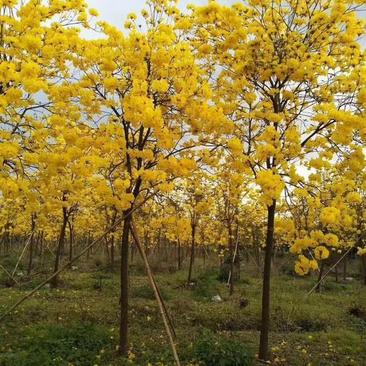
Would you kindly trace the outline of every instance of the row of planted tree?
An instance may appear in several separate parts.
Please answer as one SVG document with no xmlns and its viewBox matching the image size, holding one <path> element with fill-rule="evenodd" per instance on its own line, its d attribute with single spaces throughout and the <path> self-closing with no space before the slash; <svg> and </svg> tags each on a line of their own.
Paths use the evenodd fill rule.
<svg viewBox="0 0 366 366">
<path fill-rule="evenodd" d="M 0 207 L 1 251 L 20 246 L 28 261 L 28 273 L 32 272 L 34 255 L 47 252 L 54 258 L 53 286 L 57 286 L 61 260 L 66 246 L 70 262 L 75 257 L 74 242 L 88 247 L 96 239 L 107 250 L 112 264 L 120 258 L 121 280 L 120 352 L 126 356 L 128 349 L 128 274 L 131 229 L 135 240 L 139 237 L 146 251 L 153 250 L 164 240 L 180 250 L 189 247 L 189 282 L 191 282 L 196 248 L 209 248 L 229 257 L 232 273 L 238 248 L 261 248 L 264 252 L 262 318 L 259 359 L 269 360 L 268 341 L 270 322 L 270 281 L 272 257 L 275 247 L 298 256 L 294 270 L 301 275 L 324 270 L 322 263 L 330 257 L 357 251 L 365 267 L 365 216 L 363 210 L 366 200 L 364 141 L 366 134 L 366 59 L 361 44 L 366 24 L 357 16 L 365 1 L 253 0 L 229 7 L 214 1 L 182 10 L 171 0 L 149 0 L 141 15 L 130 14 L 123 30 L 99 20 L 97 12 L 81 0 L 18 1 L 2 0 L 0 4 Z M 234 280 L 230 276 L 230 291 L 234 291 Z"/>
</svg>

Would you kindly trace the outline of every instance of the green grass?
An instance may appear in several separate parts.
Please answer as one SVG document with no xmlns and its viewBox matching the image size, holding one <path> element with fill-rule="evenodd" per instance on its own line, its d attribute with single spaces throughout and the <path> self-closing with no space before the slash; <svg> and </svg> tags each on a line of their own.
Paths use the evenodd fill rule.
<svg viewBox="0 0 366 366">
<path fill-rule="evenodd" d="M 120 359 L 117 354 L 118 328 L 119 274 L 95 267 L 90 273 L 84 270 L 90 266 L 83 264 L 78 270 L 65 273 L 61 277 L 62 286 L 56 290 L 45 288 L 40 290 L 0 324 L 0 366 L 92 365 L 173 365 L 174 363 L 156 302 L 143 271 L 133 269 L 131 278 L 130 335 L 130 357 L 128 361 Z M 307 297 L 306 292 L 314 285 L 315 277 L 299 278 L 275 268 L 272 284 L 272 306 L 271 341 L 273 364 L 294 366 L 351 365 L 366 366 L 366 320 L 358 316 L 357 310 L 366 311 L 366 289 L 357 281 L 336 284 L 333 278 L 328 279 L 323 291 Z M 183 365 L 198 365 L 201 360 L 207 365 L 245 365 L 243 358 L 250 364 L 258 345 L 260 320 L 261 280 L 256 268 L 242 265 L 242 279 L 236 283 L 234 295 L 230 297 L 226 285 L 218 281 L 218 270 L 213 267 L 205 267 L 198 265 L 195 269 L 195 285 L 191 287 L 184 286 L 186 279 L 186 269 L 172 273 L 165 271 L 158 272 L 156 277 L 173 319 L 177 334 L 178 349 Z M 26 293 L 31 285 L 19 288 L 0 288 L 0 313 Z M 223 302 L 213 302 L 212 297 L 219 294 Z M 239 302 L 243 299 L 248 300 L 248 305 L 242 309 Z M 32 281 L 33 286 L 41 280 L 42 276 Z"/>
</svg>

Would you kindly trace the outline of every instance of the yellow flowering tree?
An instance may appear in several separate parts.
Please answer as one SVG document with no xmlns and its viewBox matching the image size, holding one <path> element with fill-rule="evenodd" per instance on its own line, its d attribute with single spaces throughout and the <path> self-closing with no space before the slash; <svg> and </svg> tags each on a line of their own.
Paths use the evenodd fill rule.
<svg viewBox="0 0 366 366">
<path fill-rule="evenodd" d="M 123 143 L 111 147 L 117 155 L 115 164 L 124 169 L 115 171 L 115 177 L 126 183 L 126 195 L 131 205 L 122 210 L 125 217 L 122 236 L 121 251 L 121 298 L 120 353 L 127 356 L 128 346 L 128 269 L 129 231 L 132 218 L 131 214 L 137 204 L 158 191 L 168 191 L 173 188 L 169 181 L 178 176 L 188 176 L 195 167 L 195 163 L 190 153 L 184 153 L 197 145 L 191 135 L 200 131 L 196 118 L 200 110 L 205 110 L 206 114 L 200 117 L 209 125 L 221 115 L 216 107 L 207 101 L 206 92 L 202 90 L 200 82 L 202 71 L 197 64 L 188 42 L 178 36 L 173 22 L 176 12 L 175 1 L 158 1 L 152 0 L 147 2 L 150 10 L 141 12 L 145 27 L 139 28 L 136 15 L 130 15 L 126 23 L 127 35 L 122 31 L 103 22 L 98 23 L 104 37 L 94 40 L 86 40 L 80 43 L 73 61 L 74 67 L 80 70 L 81 78 L 78 84 L 80 102 L 89 118 L 106 124 L 107 128 L 112 125 L 117 125 L 122 132 Z"/>
<path fill-rule="evenodd" d="M 359 66 L 364 60 L 358 38 L 364 31 L 364 23 L 356 16 L 357 2 L 349 1 L 318 1 L 310 4 L 305 1 L 286 1 L 253 0 L 230 7 L 222 6 L 214 0 L 204 7 L 192 7 L 192 16 L 187 20 L 194 24 L 191 31 L 196 52 L 206 65 L 208 73 L 215 84 L 215 103 L 222 108 L 228 119 L 235 123 L 235 133 L 228 145 L 243 163 L 243 171 L 252 173 L 262 192 L 261 201 L 267 208 L 267 229 L 264 268 L 262 306 L 262 324 L 259 353 L 259 359 L 269 360 L 268 341 L 270 318 L 270 279 L 276 207 L 285 187 L 301 185 L 303 168 L 319 168 L 332 162 L 333 157 L 338 153 L 348 154 L 358 149 L 352 143 L 355 132 L 364 129 L 364 119 L 357 108 L 357 97 L 360 87 Z"/>
</svg>

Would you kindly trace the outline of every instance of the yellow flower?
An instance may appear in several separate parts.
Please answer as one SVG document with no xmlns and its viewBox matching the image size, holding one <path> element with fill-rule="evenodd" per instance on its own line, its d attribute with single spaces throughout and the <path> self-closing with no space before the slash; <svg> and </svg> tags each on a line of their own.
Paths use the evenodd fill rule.
<svg viewBox="0 0 366 366">
<path fill-rule="evenodd" d="M 320 220 L 323 224 L 327 225 L 328 224 L 336 224 L 340 219 L 340 210 L 334 207 L 325 207 L 321 212 L 320 216 Z"/>
<path fill-rule="evenodd" d="M 364 248 L 358 247 L 357 254 L 357 255 L 362 256 L 366 255 L 366 247 Z"/>
<path fill-rule="evenodd" d="M 329 254 L 329 250 L 326 247 L 322 246 L 318 246 L 320 247 L 315 248 L 314 252 L 316 260 L 323 260 L 328 258 L 330 253 Z"/>
<path fill-rule="evenodd" d="M 94 17 L 100 16 L 99 15 L 99 13 L 96 9 L 92 8 L 90 9 L 89 10 L 89 14 Z"/>
<path fill-rule="evenodd" d="M 238 138 L 234 138 L 228 141 L 228 147 L 233 154 L 235 156 L 240 155 L 243 151 L 243 146 L 241 142 Z"/>
</svg>

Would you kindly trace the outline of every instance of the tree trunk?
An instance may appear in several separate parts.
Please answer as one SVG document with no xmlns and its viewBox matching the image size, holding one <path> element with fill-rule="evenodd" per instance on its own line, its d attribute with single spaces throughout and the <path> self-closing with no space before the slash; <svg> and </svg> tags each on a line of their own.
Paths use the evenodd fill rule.
<svg viewBox="0 0 366 366">
<path fill-rule="evenodd" d="M 32 269 L 33 263 L 34 244 L 35 225 L 35 219 L 33 215 L 32 214 L 31 221 L 31 235 L 29 249 L 29 258 L 27 271 L 27 275 L 30 275 Z"/>
<path fill-rule="evenodd" d="M 195 236 L 196 226 L 193 222 L 192 227 L 192 231 L 191 244 L 190 259 L 188 276 L 187 283 L 190 284 L 192 279 L 192 273 L 195 256 Z"/>
<path fill-rule="evenodd" d="M 41 231 L 40 242 L 39 247 L 40 245 L 40 251 L 39 256 L 41 260 L 41 267 L 43 268 L 45 263 L 46 257 L 46 256 L 44 248 L 44 244 L 45 240 L 44 237 L 44 233 L 45 232 Z"/>
<path fill-rule="evenodd" d="M 343 281 L 346 281 L 347 273 L 347 256 L 346 256 L 343 261 Z"/>
<path fill-rule="evenodd" d="M 74 239 L 73 234 L 73 228 L 71 223 L 68 219 L 69 233 L 69 261 L 71 262 L 73 258 L 73 243 Z"/>
<path fill-rule="evenodd" d="M 233 243 L 232 232 L 231 223 L 230 223 L 228 228 L 229 242 L 229 246 L 230 268 L 229 287 L 229 291 L 230 297 L 234 292 L 234 250 Z"/>
<path fill-rule="evenodd" d="M 276 201 L 274 200 L 272 205 L 267 208 L 267 227 L 266 240 L 265 255 L 263 277 L 262 300 L 262 308 L 261 331 L 260 335 L 259 356 L 259 360 L 269 361 L 269 339 L 270 317 L 270 292 L 271 270 L 271 264 L 273 248 L 274 236 L 274 225 L 276 206 Z"/>
<path fill-rule="evenodd" d="M 182 266 L 181 259 L 181 248 L 180 241 L 178 238 L 177 249 L 177 254 L 178 266 L 178 270 L 181 270 L 181 264 Z"/>
<path fill-rule="evenodd" d="M 34 242 L 34 232 L 32 231 L 30 242 L 29 249 L 29 258 L 27 271 L 27 275 L 30 275 L 32 268 L 33 264 L 33 260 Z"/>
<path fill-rule="evenodd" d="M 362 255 L 361 258 L 362 265 L 363 271 L 363 284 L 366 285 L 366 255 Z"/>
<path fill-rule="evenodd" d="M 112 235 L 111 240 L 111 249 L 110 254 L 111 252 L 111 270 L 114 271 L 115 254 L 114 239 L 114 235 Z"/>
<path fill-rule="evenodd" d="M 324 261 L 321 261 L 320 265 L 320 269 L 319 271 L 317 283 L 318 283 L 315 289 L 316 292 L 320 292 L 321 288 L 321 280 L 323 276 L 324 268 Z"/>
<path fill-rule="evenodd" d="M 41 262 L 44 254 L 43 251 L 44 235 L 43 231 L 41 231 L 39 238 L 39 255 L 41 258 Z"/>
<path fill-rule="evenodd" d="M 64 242 L 66 230 L 67 220 L 68 222 L 68 217 L 66 208 L 63 208 L 63 220 L 60 232 L 58 244 L 56 254 L 54 269 L 54 273 L 58 272 L 60 261 L 62 248 L 64 247 Z M 57 275 L 51 280 L 50 285 L 54 288 L 58 287 L 58 275 Z"/>
<path fill-rule="evenodd" d="M 91 240 L 91 235 L 89 230 L 87 240 L 87 248 L 92 241 Z M 90 249 L 88 249 L 87 252 L 87 261 L 89 261 L 90 257 Z"/>
<path fill-rule="evenodd" d="M 129 280 L 128 276 L 129 254 L 129 236 L 131 219 L 131 215 L 129 215 L 129 211 L 125 211 L 124 214 L 125 218 L 124 220 L 122 237 L 121 244 L 121 258 L 120 281 L 120 334 L 119 351 L 121 355 L 127 357 L 128 355 L 128 290 Z"/>
<path fill-rule="evenodd" d="M 134 262 L 135 247 L 136 246 L 131 246 L 131 254 L 130 256 L 131 258 L 130 261 L 132 265 Z"/>
</svg>

